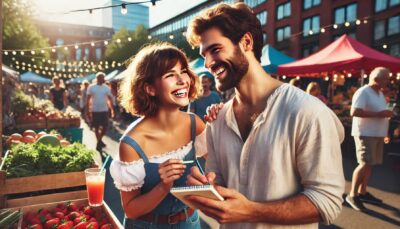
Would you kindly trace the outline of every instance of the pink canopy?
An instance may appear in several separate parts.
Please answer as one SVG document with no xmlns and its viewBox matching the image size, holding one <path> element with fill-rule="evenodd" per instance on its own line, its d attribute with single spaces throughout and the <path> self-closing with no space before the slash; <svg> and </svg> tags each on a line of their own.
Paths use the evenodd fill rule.
<svg viewBox="0 0 400 229">
<path fill-rule="evenodd" d="M 395 73 L 400 71 L 400 59 L 377 51 L 345 35 L 344 35 L 335 41 L 321 50 L 307 57 L 291 63 L 278 66 L 278 75 L 289 75 L 320 76 L 324 73 L 329 73 L 346 71 L 347 72 L 359 72 L 362 70 L 368 72 L 374 68 L 380 66 L 386 67 Z"/>
</svg>

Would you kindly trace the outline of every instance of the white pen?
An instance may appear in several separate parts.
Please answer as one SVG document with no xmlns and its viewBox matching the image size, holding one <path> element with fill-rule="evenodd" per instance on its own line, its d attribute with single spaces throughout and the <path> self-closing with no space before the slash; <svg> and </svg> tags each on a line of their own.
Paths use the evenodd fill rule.
<svg viewBox="0 0 400 229">
<path fill-rule="evenodd" d="M 186 160 L 188 161 L 184 161 L 181 163 L 186 164 L 194 163 L 194 161 L 192 160 Z"/>
</svg>

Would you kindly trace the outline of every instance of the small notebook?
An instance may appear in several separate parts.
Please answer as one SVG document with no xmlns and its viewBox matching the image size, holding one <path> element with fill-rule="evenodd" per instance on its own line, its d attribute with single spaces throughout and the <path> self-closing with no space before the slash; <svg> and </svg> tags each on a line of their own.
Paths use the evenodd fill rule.
<svg viewBox="0 0 400 229">
<path fill-rule="evenodd" d="M 184 198 L 186 196 L 190 195 L 194 195 L 201 196 L 217 200 L 223 201 L 224 199 L 216 190 L 213 185 L 200 185 L 198 186 L 193 186 L 177 187 L 173 187 L 170 191 L 172 195 L 173 195 L 184 203 L 190 207 L 195 208 L 191 203 Z"/>
</svg>

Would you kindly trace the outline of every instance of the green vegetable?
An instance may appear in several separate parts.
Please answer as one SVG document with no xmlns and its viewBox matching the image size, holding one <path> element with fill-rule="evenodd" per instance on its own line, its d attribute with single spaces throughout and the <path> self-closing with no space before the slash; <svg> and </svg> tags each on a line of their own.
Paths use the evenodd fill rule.
<svg viewBox="0 0 400 229">
<path fill-rule="evenodd" d="M 17 221 L 18 221 L 22 214 L 19 210 L 16 210 L 7 215 L 6 217 L 1 219 L 0 222 L 0 228 L 7 228 L 11 226 Z"/>
<path fill-rule="evenodd" d="M 17 177 L 33 176 L 37 175 L 81 171 L 93 166 L 94 164 L 93 156 L 95 152 L 86 148 L 85 146 L 79 143 L 75 143 L 67 146 L 54 146 L 40 143 L 32 144 L 19 143 L 11 148 L 11 153 L 5 162 L 5 168 L 8 178 Z"/>
</svg>

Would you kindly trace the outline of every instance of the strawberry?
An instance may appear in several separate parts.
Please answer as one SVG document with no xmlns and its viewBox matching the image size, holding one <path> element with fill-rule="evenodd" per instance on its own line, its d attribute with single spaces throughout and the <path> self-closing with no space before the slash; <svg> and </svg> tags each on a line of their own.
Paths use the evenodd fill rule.
<svg viewBox="0 0 400 229">
<path fill-rule="evenodd" d="M 81 222 L 75 226 L 74 229 L 86 229 L 86 226 L 89 224 L 86 222 Z"/>
<path fill-rule="evenodd" d="M 95 212 L 94 211 L 90 206 L 86 206 L 88 207 L 85 207 L 83 213 L 84 211 L 84 214 L 91 216 L 93 216 Z"/>
<path fill-rule="evenodd" d="M 111 229 L 112 228 L 111 224 L 104 224 L 103 227 L 102 225 L 100 229 Z"/>
<path fill-rule="evenodd" d="M 51 219 L 47 221 L 46 220 L 45 227 L 47 229 L 57 228 L 57 227 L 60 222 L 60 219 L 56 218 L 52 218 L 54 219 Z"/>
<path fill-rule="evenodd" d="M 59 211 L 60 212 L 56 212 L 54 213 L 54 217 L 61 219 L 64 219 L 65 216 L 64 213 Z"/>
<path fill-rule="evenodd" d="M 69 203 L 69 204 L 67 208 L 70 212 L 76 211 L 80 210 L 79 209 L 78 205 L 74 202 L 73 202 Z"/>
<path fill-rule="evenodd" d="M 42 229 L 44 228 L 40 225 L 42 224 L 34 224 L 29 226 L 28 225 L 28 229 Z"/>
<path fill-rule="evenodd" d="M 99 224 L 96 222 L 90 222 L 86 227 L 86 229 L 98 229 L 99 228 Z"/>
<path fill-rule="evenodd" d="M 75 220 L 73 219 L 78 218 L 82 215 L 78 212 L 75 211 L 71 212 L 68 214 L 68 218 L 71 220 Z"/>
</svg>

